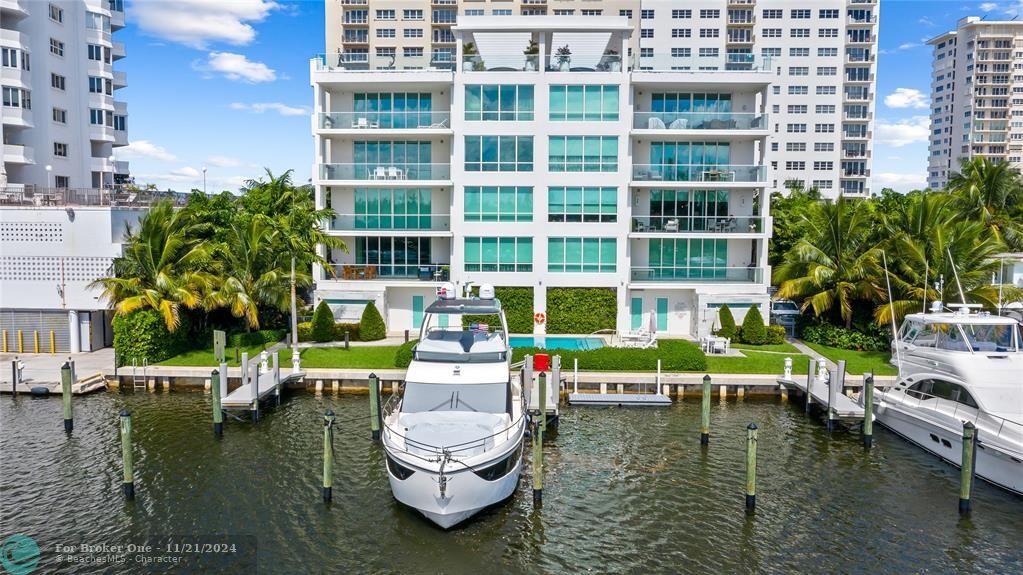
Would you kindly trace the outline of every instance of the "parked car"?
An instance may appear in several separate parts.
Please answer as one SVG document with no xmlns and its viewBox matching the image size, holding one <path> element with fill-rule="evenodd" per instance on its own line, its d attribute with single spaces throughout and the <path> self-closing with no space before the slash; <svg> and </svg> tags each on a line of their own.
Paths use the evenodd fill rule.
<svg viewBox="0 0 1023 575">
<path fill-rule="evenodd" d="M 800 307 L 793 301 L 783 299 L 781 300 L 772 300 L 770 312 L 770 320 L 772 324 L 787 326 L 795 325 L 797 317 L 801 315 Z"/>
</svg>

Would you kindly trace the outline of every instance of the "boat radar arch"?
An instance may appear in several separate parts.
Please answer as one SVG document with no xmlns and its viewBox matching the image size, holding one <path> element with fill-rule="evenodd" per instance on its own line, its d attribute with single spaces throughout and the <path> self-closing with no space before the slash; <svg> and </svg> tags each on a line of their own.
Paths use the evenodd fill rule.
<svg viewBox="0 0 1023 575">
<path fill-rule="evenodd" d="M 482 284 L 479 289 L 479 295 L 480 299 L 487 300 L 491 300 L 495 298 L 495 292 L 493 284 Z"/>
</svg>

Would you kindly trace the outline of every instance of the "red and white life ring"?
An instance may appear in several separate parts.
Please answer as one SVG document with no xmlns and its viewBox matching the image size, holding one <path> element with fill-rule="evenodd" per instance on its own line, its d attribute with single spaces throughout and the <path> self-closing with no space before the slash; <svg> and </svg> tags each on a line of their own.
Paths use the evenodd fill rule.
<svg viewBox="0 0 1023 575">
<path fill-rule="evenodd" d="M 534 314 L 534 320 L 536 324 L 544 324 L 546 320 L 546 314 L 542 312 L 538 312 Z"/>
</svg>

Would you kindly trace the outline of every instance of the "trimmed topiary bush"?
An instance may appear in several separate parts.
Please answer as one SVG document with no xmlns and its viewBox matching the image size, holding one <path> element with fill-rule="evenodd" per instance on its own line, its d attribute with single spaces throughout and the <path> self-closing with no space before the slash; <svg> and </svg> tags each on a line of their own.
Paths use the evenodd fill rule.
<svg viewBox="0 0 1023 575">
<path fill-rule="evenodd" d="M 707 368 L 706 357 L 696 344 L 683 340 L 659 340 L 657 349 L 620 348 L 606 347 L 589 350 L 546 350 L 534 347 L 513 349 L 513 362 L 521 361 L 525 355 L 534 355 L 538 353 L 547 353 L 561 356 L 563 365 L 573 366 L 573 360 L 579 359 L 579 369 L 595 371 L 655 371 L 658 359 L 662 359 L 662 370 L 670 372 L 705 371 Z"/>
<path fill-rule="evenodd" d="M 376 341 L 386 338 L 386 327 L 382 317 L 373 302 L 369 302 L 366 306 L 361 317 L 359 327 L 359 336 L 361 341 Z"/>
<path fill-rule="evenodd" d="M 328 305 L 325 301 L 321 301 L 315 308 L 311 324 L 311 337 L 314 342 L 328 342 L 334 340 L 334 321 L 333 314 Z"/>
<path fill-rule="evenodd" d="M 169 332 L 161 314 L 151 309 L 141 309 L 126 315 L 118 315 L 113 318 L 114 345 L 119 365 L 128 365 L 135 359 L 140 365 L 144 360 L 151 364 L 166 360 L 191 348 L 190 322 L 184 313 L 181 317 L 181 323 L 175 332 Z"/>
<path fill-rule="evenodd" d="M 753 305 L 747 312 L 743 321 L 742 328 L 742 342 L 752 345 L 764 345 L 768 340 L 767 330 L 761 314 L 757 305 Z"/>
<path fill-rule="evenodd" d="M 415 339 L 401 345 L 396 352 L 395 363 L 395 367 L 400 368 L 406 368 L 410 365 L 413 355 L 412 351 L 419 339 Z"/>
<path fill-rule="evenodd" d="M 718 317 L 718 321 L 720 325 L 716 335 L 720 337 L 729 338 L 735 341 L 737 334 L 736 325 L 733 314 L 727 304 L 723 304 L 719 310 Z"/>
<path fill-rule="evenodd" d="M 549 288 L 547 292 L 546 312 L 547 334 L 588 334 L 605 329 L 614 329 L 616 324 L 617 301 L 615 288 Z"/>
</svg>

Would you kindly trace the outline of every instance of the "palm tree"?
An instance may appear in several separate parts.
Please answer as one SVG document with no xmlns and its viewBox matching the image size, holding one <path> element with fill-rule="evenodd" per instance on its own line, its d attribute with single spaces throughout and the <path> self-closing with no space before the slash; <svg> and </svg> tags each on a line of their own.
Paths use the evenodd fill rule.
<svg viewBox="0 0 1023 575">
<path fill-rule="evenodd" d="M 170 201 L 162 201 L 155 204 L 140 221 L 137 233 L 128 226 L 124 243 L 124 256 L 115 260 L 111 277 L 99 278 L 89 286 L 101 288 L 103 297 L 114 305 L 116 314 L 125 315 L 140 309 L 153 309 L 161 314 L 169 331 L 174 332 L 181 324 L 180 315 L 182 307 L 192 309 L 202 306 L 204 293 L 211 283 L 211 278 L 199 268 L 209 259 L 190 233 L 186 215 L 175 209 Z"/>
<path fill-rule="evenodd" d="M 1013 212 L 1018 211 L 1023 200 L 1023 190 L 1018 173 L 1006 162 L 994 161 L 986 157 L 976 157 L 969 159 L 962 159 L 960 163 L 960 171 L 952 174 L 947 189 L 954 194 L 965 218 L 978 220 L 984 223 L 995 237 L 1004 242 L 1012 249 L 1023 249 L 1023 227 L 1018 218 L 1013 218 Z"/>
<path fill-rule="evenodd" d="M 774 281 L 780 281 L 779 297 L 803 299 L 802 309 L 811 308 L 816 316 L 837 312 L 847 327 L 851 327 L 854 303 L 858 300 L 870 300 L 882 297 L 882 291 L 877 284 L 880 250 L 870 242 L 869 206 L 865 202 L 839 197 L 838 201 L 819 203 L 802 215 L 807 231 L 784 256 L 783 263 L 775 268 Z"/>
</svg>

